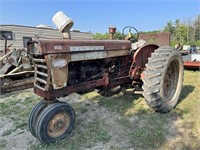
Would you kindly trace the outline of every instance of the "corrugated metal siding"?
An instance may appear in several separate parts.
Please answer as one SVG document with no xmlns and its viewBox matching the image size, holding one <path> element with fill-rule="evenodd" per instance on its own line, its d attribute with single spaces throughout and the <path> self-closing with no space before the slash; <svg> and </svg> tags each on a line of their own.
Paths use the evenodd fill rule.
<svg viewBox="0 0 200 150">
<path fill-rule="evenodd" d="M 25 26 L 11 25 L 0 25 L 0 30 L 5 31 L 12 31 L 13 35 L 13 40 L 8 40 L 8 45 L 12 44 L 12 47 L 15 48 L 23 48 L 23 37 L 32 37 L 37 36 L 45 38 L 63 38 L 62 34 L 57 30 L 53 29 L 47 29 L 32 27 Z M 75 32 L 71 31 L 71 38 L 74 39 L 93 39 L 92 34 L 84 32 Z M 4 48 L 4 40 L 0 40 L 0 50 L 1 52 Z"/>
</svg>

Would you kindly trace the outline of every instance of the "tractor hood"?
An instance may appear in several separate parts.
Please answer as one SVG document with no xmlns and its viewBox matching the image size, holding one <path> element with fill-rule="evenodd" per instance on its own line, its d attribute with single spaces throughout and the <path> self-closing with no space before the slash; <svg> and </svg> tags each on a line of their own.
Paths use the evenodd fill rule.
<svg viewBox="0 0 200 150">
<path fill-rule="evenodd" d="M 131 48 L 131 42 L 127 40 L 81 40 L 61 39 L 32 39 L 32 40 L 28 42 L 28 51 L 30 54 L 43 55 L 47 54 L 66 53 L 74 53 L 87 52 L 104 51 L 123 50 L 130 50 Z"/>
</svg>

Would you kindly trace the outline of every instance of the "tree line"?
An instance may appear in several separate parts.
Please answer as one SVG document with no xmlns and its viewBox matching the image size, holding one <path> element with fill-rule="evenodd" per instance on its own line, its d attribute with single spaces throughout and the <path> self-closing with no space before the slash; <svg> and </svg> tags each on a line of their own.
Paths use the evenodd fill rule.
<svg viewBox="0 0 200 150">
<path fill-rule="evenodd" d="M 180 19 L 176 19 L 174 22 L 170 20 L 171 21 L 168 21 L 162 30 L 156 30 L 147 32 L 143 32 L 141 31 L 138 33 L 143 34 L 147 34 L 165 32 L 169 32 L 171 36 L 170 41 L 171 39 L 171 45 L 174 46 L 174 45 L 179 43 L 183 45 L 195 45 L 200 46 L 200 15 L 199 15 L 193 19 L 189 18 L 188 20 L 180 21 Z M 105 39 L 109 39 L 109 33 L 103 33 L 105 34 L 99 33 L 98 33 L 93 34 L 93 35 L 95 39 L 101 39 L 99 40 Z M 115 40 L 116 39 L 124 39 L 124 35 L 122 33 L 118 32 L 114 35 Z"/>
<path fill-rule="evenodd" d="M 185 45 L 196 45 L 200 46 L 200 15 L 199 15 L 193 20 L 190 18 L 187 20 L 183 22 L 182 22 L 178 19 L 177 19 L 173 22 L 169 20 L 164 28 L 165 33 L 166 32 L 170 32 L 171 38 L 171 44 L 174 45 L 178 43 Z"/>
</svg>

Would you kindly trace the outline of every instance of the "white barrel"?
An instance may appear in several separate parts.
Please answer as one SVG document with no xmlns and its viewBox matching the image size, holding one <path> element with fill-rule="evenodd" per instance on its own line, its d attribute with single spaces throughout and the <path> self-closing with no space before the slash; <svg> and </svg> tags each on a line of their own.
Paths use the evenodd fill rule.
<svg viewBox="0 0 200 150">
<path fill-rule="evenodd" d="M 70 30 L 70 29 L 73 25 L 74 23 L 72 19 L 68 17 L 61 11 L 57 12 L 53 17 L 52 20 L 53 22 L 59 30 L 59 32 L 64 32 L 64 30 Z"/>
</svg>

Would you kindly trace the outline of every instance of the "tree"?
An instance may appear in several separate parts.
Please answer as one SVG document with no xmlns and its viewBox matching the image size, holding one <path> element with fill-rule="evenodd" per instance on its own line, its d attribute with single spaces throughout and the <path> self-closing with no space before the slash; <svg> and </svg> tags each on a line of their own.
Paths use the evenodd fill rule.
<svg viewBox="0 0 200 150">
<path fill-rule="evenodd" d="M 103 34 L 99 33 L 95 33 L 97 34 L 93 34 L 94 39 L 101 40 L 105 39 L 109 39 L 109 34 L 107 33 Z"/>
<path fill-rule="evenodd" d="M 168 32 L 172 35 L 174 35 L 175 31 L 175 28 L 172 21 L 170 20 L 171 21 L 167 22 L 167 24 L 164 29 L 165 32 Z"/>
<path fill-rule="evenodd" d="M 179 40 L 176 41 L 179 43 L 186 43 L 187 41 L 187 26 L 186 26 L 182 24 L 183 25 L 181 25 L 177 28 L 176 32 L 178 36 Z"/>
<path fill-rule="evenodd" d="M 171 45 L 174 45 L 179 43 L 183 44 L 187 44 L 200 46 L 200 15 L 199 15 L 192 21 L 191 17 L 190 19 L 189 17 L 188 20 L 184 22 L 181 22 L 180 19 L 176 19 L 174 22 L 170 20 L 171 21 L 168 21 L 163 31 L 165 32 L 169 32 L 171 36 Z M 93 35 L 94 37 L 94 39 L 98 39 L 100 40 L 105 39 L 109 39 L 109 33 L 103 33 L 105 34 L 97 33 Z M 118 33 L 114 34 L 114 39 L 120 39 L 118 40 L 124 39 L 124 35 L 121 34 L 123 33 L 117 32 Z M 158 33 L 161 31 L 156 30 L 154 31 L 146 31 L 148 32 L 141 31 L 138 33 L 143 34 Z M 134 35 L 136 35 L 135 33 Z"/>
<path fill-rule="evenodd" d="M 123 40 L 124 39 L 124 35 L 122 33 L 118 32 L 117 31 L 114 35 L 114 39 Z"/>
<path fill-rule="evenodd" d="M 105 34 L 97 33 L 95 34 L 93 34 L 94 39 L 101 40 L 105 39 L 109 39 L 109 33 L 103 33 Z M 124 35 L 122 33 L 118 32 L 117 31 L 114 35 L 114 39 L 119 39 L 120 40 L 124 39 Z"/>
<path fill-rule="evenodd" d="M 198 40 L 200 40 L 200 16 L 199 14 L 194 22 L 194 34 L 196 42 Z"/>
<path fill-rule="evenodd" d="M 171 36 L 170 39 L 171 39 L 171 43 L 174 45 L 175 45 L 174 42 L 175 44 L 174 39 L 175 41 L 174 37 L 175 33 L 175 28 L 172 21 L 170 20 L 171 21 L 167 22 L 167 24 L 164 28 L 164 32 L 169 32 Z"/>
</svg>

